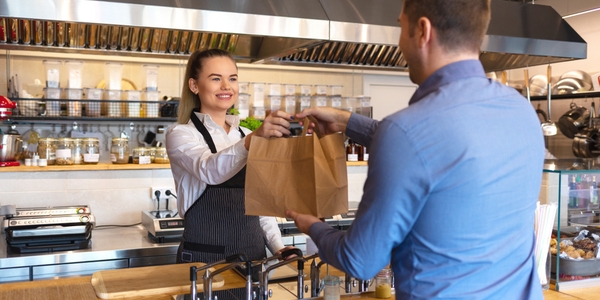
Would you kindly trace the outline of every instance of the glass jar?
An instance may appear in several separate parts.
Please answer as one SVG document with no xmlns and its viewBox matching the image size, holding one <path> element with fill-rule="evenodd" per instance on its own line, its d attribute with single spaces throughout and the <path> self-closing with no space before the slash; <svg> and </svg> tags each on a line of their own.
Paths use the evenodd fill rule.
<svg viewBox="0 0 600 300">
<path fill-rule="evenodd" d="M 147 147 L 147 154 L 148 156 L 149 154 L 151 163 L 155 163 L 155 156 L 157 147 Z"/>
<path fill-rule="evenodd" d="M 74 143 L 73 139 L 69 138 L 58 138 L 56 145 L 56 165 L 74 165 L 73 151 L 74 153 Z"/>
<path fill-rule="evenodd" d="M 98 164 L 100 155 L 100 151 L 99 140 L 98 138 L 86 138 L 82 140 L 82 164 Z"/>
<path fill-rule="evenodd" d="M 356 145 L 353 141 L 349 139 L 347 143 L 346 150 L 346 160 L 350 162 L 354 162 L 358 161 L 358 153 Z"/>
<path fill-rule="evenodd" d="M 150 154 L 150 150 L 149 148 L 141 147 L 137 147 L 133 149 L 133 164 L 149 164 L 151 163 Z"/>
<path fill-rule="evenodd" d="M 38 150 L 39 158 L 46 159 L 47 161 L 47 165 L 55 165 L 56 159 L 56 139 L 52 138 L 39 138 L 38 143 Z"/>
<path fill-rule="evenodd" d="M 376 282 L 376 286 L 375 297 L 378 298 L 382 299 L 386 299 L 391 297 L 391 284 L 392 286 L 391 280 L 392 274 L 390 269 L 387 268 L 382 270 L 377 274 L 375 278 Z"/>
<path fill-rule="evenodd" d="M 114 137 L 111 141 L 111 162 L 114 164 L 127 164 L 129 160 L 129 153 L 128 138 L 120 138 Z"/>
<path fill-rule="evenodd" d="M 72 155 L 74 164 L 82 164 L 82 151 L 83 153 L 82 144 L 83 142 L 81 138 L 74 138 L 73 141 L 73 151 Z"/>
<path fill-rule="evenodd" d="M 155 153 L 155 160 L 154 162 L 158 164 L 166 164 L 170 163 L 170 161 L 168 157 L 167 152 L 165 147 L 157 147 Z"/>
<path fill-rule="evenodd" d="M 328 275 L 323 278 L 322 286 L 323 292 L 323 299 L 326 300 L 339 300 L 340 298 L 340 281 L 339 277 L 335 276 Z"/>
</svg>

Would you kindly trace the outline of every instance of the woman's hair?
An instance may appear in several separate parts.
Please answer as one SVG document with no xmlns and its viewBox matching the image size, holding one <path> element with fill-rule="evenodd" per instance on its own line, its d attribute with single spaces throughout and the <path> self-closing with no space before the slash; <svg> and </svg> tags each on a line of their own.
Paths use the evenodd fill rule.
<svg viewBox="0 0 600 300">
<path fill-rule="evenodd" d="M 408 17 L 409 23 L 409 28 L 404 30 L 408 30 L 411 37 L 414 33 L 415 27 L 419 18 L 424 17 L 428 18 L 439 34 L 438 39 L 441 44 L 447 51 L 452 52 L 459 50 L 463 50 L 479 52 L 484 37 L 488 27 L 491 16 L 490 0 L 405 0 L 403 6 L 403 13 Z"/>
<path fill-rule="evenodd" d="M 190 55 L 186 68 L 183 84 L 180 102 L 178 108 L 178 113 L 177 122 L 180 124 L 187 124 L 190 119 L 191 113 L 194 109 L 200 109 L 200 101 L 199 96 L 191 91 L 189 87 L 189 78 L 197 79 L 202 70 L 204 64 L 207 59 L 215 57 L 228 57 L 235 63 L 233 56 L 228 51 L 217 49 L 209 49 L 202 51 L 196 51 Z"/>
</svg>

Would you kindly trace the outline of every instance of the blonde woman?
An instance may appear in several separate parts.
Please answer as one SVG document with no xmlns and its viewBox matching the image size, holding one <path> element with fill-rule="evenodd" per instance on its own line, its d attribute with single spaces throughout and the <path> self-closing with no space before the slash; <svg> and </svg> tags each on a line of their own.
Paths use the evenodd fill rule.
<svg viewBox="0 0 600 300">
<path fill-rule="evenodd" d="M 225 114 L 238 98 L 238 68 L 233 58 L 226 50 L 210 49 L 200 52 L 195 52 L 191 55 L 187 64 L 181 99 L 178 110 L 178 124 L 170 127 L 166 134 L 166 144 L 178 197 L 178 211 L 184 218 L 184 231 L 177 255 L 177 262 L 202 262 L 209 263 L 220 260 L 232 254 L 243 253 L 252 261 L 266 257 L 265 244 L 273 254 L 285 249 L 281 239 L 281 235 L 274 217 L 245 216 L 244 201 L 245 168 L 251 139 L 254 135 L 267 138 L 289 135 L 290 120 L 294 117 L 284 112 L 277 111 L 266 117 L 262 125 L 254 132 L 239 126 L 239 117 Z"/>
</svg>

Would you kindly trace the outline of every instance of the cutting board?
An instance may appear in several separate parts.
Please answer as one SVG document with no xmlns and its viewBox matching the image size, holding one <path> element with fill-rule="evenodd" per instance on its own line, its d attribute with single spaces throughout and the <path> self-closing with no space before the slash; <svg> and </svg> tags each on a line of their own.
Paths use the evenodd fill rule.
<svg viewBox="0 0 600 300">
<path fill-rule="evenodd" d="M 185 264 L 179 264 L 110 270 L 95 272 L 92 276 L 91 282 L 97 296 L 102 299 L 112 299 L 161 294 L 180 294 L 185 292 L 189 292 L 191 283 L 189 279 L 190 269 L 191 265 L 202 266 L 206 264 L 201 263 L 189 263 Z M 216 275 L 213 279 L 212 285 L 213 289 L 224 285 L 224 280 L 222 276 Z M 199 291 L 203 291 L 202 280 L 203 271 L 199 271 L 198 276 L 197 287 Z"/>
</svg>

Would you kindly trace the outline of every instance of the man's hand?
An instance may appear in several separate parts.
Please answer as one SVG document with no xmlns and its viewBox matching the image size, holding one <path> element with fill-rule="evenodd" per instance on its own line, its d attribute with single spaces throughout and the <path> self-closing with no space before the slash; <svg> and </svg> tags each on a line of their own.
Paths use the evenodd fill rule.
<svg viewBox="0 0 600 300">
<path fill-rule="evenodd" d="M 293 219 L 297 228 L 303 233 L 308 234 L 311 225 L 317 222 L 321 222 L 322 221 L 318 218 L 311 215 L 305 214 L 300 214 L 294 211 L 289 210 L 285 213 L 288 217 Z"/>
<path fill-rule="evenodd" d="M 311 116 L 318 120 L 318 125 L 320 130 L 323 135 L 339 132 L 345 132 L 346 127 L 349 119 L 351 115 L 351 112 L 343 110 L 327 107 L 320 107 L 316 108 L 308 108 L 297 114 L 296 113 L 296 118 L 301 120 L 303 117 Z M 312 129 L 314 126 L 314 124 L 310 124 L 313 126 L 310 126 L 308 132 L 312 134 Z"/>
</svg>

